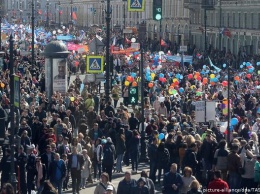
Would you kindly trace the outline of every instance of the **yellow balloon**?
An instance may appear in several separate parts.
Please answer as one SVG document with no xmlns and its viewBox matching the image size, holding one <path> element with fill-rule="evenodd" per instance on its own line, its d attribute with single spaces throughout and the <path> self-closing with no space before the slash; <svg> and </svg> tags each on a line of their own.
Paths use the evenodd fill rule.
<svg viewBox="0 0 260 194">
<path fill-rule="evenodd" d="M 75 99 L 74 97 L 71 97 L 70 100 L 71 101 L 73 102 Z"/>
<path fill-rule="evenodd" d="M 195 89 L 196 87 L 197 86 L 194 85 L 190 86 L 190 89 Z"/>
<path fill-rule="evenodd" d="M 125 86 L 129 86 L 130 82 L 129 81 L 125 81 Z"/>
<path fill-rule="evenodd" d="M 173 84 L 174 83 L 179 80 L 176 78 L 174 78 L 173 80 Z"/>
<path fill-rule="evenodd" d="M 151 77 L 154 78 L 155 77 L 155 73 L 151 73 Z"/>
<path fill-rule="evenodd" d="M 210 78 L 212 79 L 216 77 L 215 76 L 214 74 L 210 74 Z"/>
<path fill-rule="evenodd" d="M 1 87 L 4 88 L 5 86 L 5 84 L 3 83 L 1 83 Z"/>
</svg>

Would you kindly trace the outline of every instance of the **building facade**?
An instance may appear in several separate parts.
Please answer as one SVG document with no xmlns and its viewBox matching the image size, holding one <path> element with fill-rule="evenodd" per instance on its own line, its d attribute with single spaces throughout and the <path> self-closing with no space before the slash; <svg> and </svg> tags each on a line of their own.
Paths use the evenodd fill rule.
<svg viewBox="0 0 260 194">
<path fill-rule="evenodd" d="M 260 1 L 256 0 L 215 0 L 213 9 L 206 10 L 206 39 L 207 45 L 211 44 L 215 48 L 229 50 L 236 55 L 240 49 L 253 54 L 259 54 L 260 44 Z M 190 9 L 190 33 L 191 31 L 190 41 L 195 44 L 201 49 L 205 48 L 205 12 L 201 5 L 203 3 L 202 0 L 186 0 L 184 3 L 184 7 Z M 221 32 L 224 28 L 230 32 L 230 36 L 223 35 Z"/>
</svg>

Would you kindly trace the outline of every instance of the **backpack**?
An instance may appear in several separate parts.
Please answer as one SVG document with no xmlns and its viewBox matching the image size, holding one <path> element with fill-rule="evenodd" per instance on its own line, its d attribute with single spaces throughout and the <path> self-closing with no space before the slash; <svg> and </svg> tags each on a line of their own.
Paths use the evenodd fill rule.
<svg viewBox="0 0 260 194">
<path fill-rule="evenodd" d="M 162 156 L 160 160 L 161 164 L 167 164 L 168 165 L 170 161 L 169 162 L 170 158 L 170 155 L 168 149 L 164 149 Z"/>
<path fill-rule="evenodd" d="M 103 163 L 107 165 L 113 165 L 114 163 L 114 151 L 112 145 L 108 145 L 106 144 L 103 149 Z"/>
</svg>

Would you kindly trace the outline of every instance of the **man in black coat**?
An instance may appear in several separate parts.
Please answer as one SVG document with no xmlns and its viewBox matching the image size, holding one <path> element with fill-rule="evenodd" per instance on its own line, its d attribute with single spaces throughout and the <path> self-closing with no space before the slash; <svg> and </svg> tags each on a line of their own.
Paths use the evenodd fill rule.
<svg viewBox="0 0 260 194">
<path fill-rule="evenodd" d="M 50 174 L 49 176 L 49 171 L 50 165 L 54 160 L 55 153 L 53 151 L 52 153 L 51 146 L 49 145 L 47 145 L 46 148 L 45 154 L 44 152 L 41 156 L 41 160 L 43 164 L 45 164 L 47 172 L 47 178 L 49 178 Z"/>
<path fill-rule="evenodd" d="M 17 165 L 19 166 L 20 174 L 20 182 L 21 194 L 27 194 L 26 177 L 26 170 L 27 156 L 25 152 L 24 151 L 24 147 L 22 146 L 20 146 L 19 150 L 18 148 L 18 153 L 15 154 L 15 157 L 17 161 Z"/>
<path fill-rule="evenodd" d="M 77 150 L 77 147 L 73 147 L 72 150 L 72 154 L 68 156 L 68 168 L 71 173 L 72 183 L 72 188 L 73 194 L 79 194 L 81 179 L 81 170 L 85 169 L 84 168 L 84 160 L 83 155 L 79 154 Z"/>
</svg>

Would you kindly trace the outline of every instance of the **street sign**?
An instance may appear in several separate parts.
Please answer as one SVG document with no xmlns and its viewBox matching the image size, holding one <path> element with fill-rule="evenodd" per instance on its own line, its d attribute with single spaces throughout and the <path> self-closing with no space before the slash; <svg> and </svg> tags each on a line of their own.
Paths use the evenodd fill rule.
<svg viewBox="0 0 260 194">
<path fill-rule="evenodd" d="M 187 46 L 180 46 L 180 52 L 187 52 Z"/>
<path fill-rule="evenodd" d="M 145 0 L 128 0 L 128 11 L 130 11 L 141 12 L 145 10 Z"/>
<path fill-rule="evenodd" d="M 103 66 L 104 62 L 104 57 L 102 56 L 87 56 L 87 62 L 86 69 L 87 73 L 103 73 L 104 65 Z"/>
</svg>

